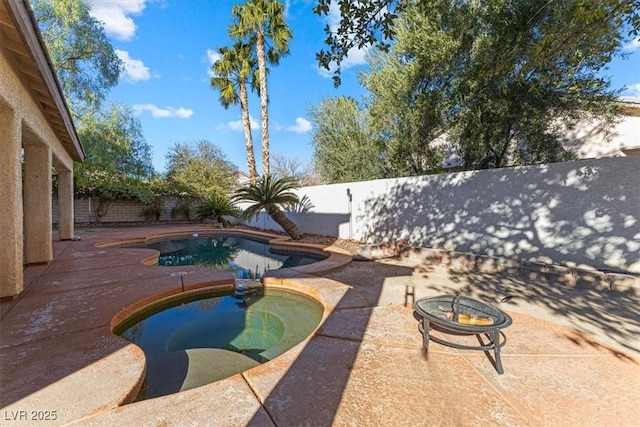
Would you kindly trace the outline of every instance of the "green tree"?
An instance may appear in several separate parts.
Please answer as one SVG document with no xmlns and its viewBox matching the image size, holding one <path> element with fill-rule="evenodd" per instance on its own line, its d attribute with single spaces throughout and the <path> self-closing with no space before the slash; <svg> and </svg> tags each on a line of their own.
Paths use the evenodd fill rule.
<svg viewBox="0 0 640 427">
<path fill-rule="evenodd" d="M 84 108 L 94 109 L 99 107 L 109 89 L 117 84 L 123 67 L 122 61 L 117 56 L 105 33 L 103 24 L 90 15 L 90 2 L 86 0 L 31 0 L 31 5 L 65 95 L 74 114 L 81 115 Z"/>
<path fill-rule="evenodd" d="M 230 225 L 224 216 L 238 217 L 239 213 L 238 208 L 233 203 L 227 195 L 219 192 L 213 192 L 203 203 L 198 206 L 196 211 L 197 219 L 201 220 L 208 219 L 214 219 L 225 228 L 226 228 Z"/>
<path fill-rule="evenodd" d="M 336 87 L 340 85 L 341 64 L 352 49 L 360 49 L 374 45 L 385 51 L 390 47 L 390 41 L 395 37 L 394 24 L 398 12 L 403 11 L 405 1 L 383 0 L 354 1 L 350 0 L 318 0 L 318 5 L 312 10 L 321 17 L 330 15 L 332 6 L 339 10 L 341 16 L 338 28 L 333 28 L 327 24 L 324 29 L 327 36 L 325 40 L 328 50 L 322 50 L 315 55 L 320 66 L 328 70 L 334 69 L 333 81 Z"/>
<path fill-rule="evenodd" d="M 298 204 L 299 200 L 297 195 L 293 190 L 299 187 L 296 181 L 292 177 L 276 178 L 270 175 L 263 175 L 255 185 L 250 185 L 239 188 L 231 199 L 236 202 L 249 202 L 253 203 L 245 209 L 242 215 L 243 219 L 250 219 L 264 209 L 271 218 L 294 240 L 299 240 L 303 238 L 303 233 L 294 222 L 287 217 L 281 208 Z"/>
<path fill-rule="evenodd" d="M 139 120 L 135 116 L 129 107 L 118 104 L 112 104 L 108 107 L 77 119 L 79 137 L 83 144 L 86 156 L 85 163 L 76 165 L 76 178 L 81 180 L 85 172 L 94 169 L 113 174 L 118 174 L 136 179 L 148 179 L 152 177 L 154 172 L 151 157 L 151 148 L 144 138 Z"/>
<path fill-rule="evenodd" d="M 334 77 L 335 84 L 340 85 L 340 65 L 352 48 L 361 48 L 373 45 L 384 51 L 388 50 L 396 34 L 396 20 L 409 8 L 418 8 L 427 15 L 430 10 L 442 8 L 442 0 L 371 0 L 355 2 L 351 0 L 319 0 L 313 12 L 321 16 L 329 16 L 332 5 L 340 11 L 340 20 L 337 28 L 325 26 L 327 50 L 321 50 L 316 56 L 320 66 L 330 70 L 332 64 L 337 65 Z M 640 0 L 594 0 L 590 1 L 554 2 L 550 1 L 532 1 L 540 9 L 554 3 L 565 3 L 565 6 L 576 6 L 582 9 L 580 13 L 572 17 L 585 24 L 583 31 L 590 31 L 589 25 L 597 22 L 600 18 L 609 19 L 612 13 L 622 18 L 624 24 L 619 27 L 619 31 L 629 31 L 628 35 L 637 36 L 640 32 Z M 489 7 L 499 3 L 505 6 L 505 2 L 500 0 L 489 0 L 481 3 Z M 466 4 L 470 5 L 474 2 L 444 1 L 457 7 Z M 580 34 L 566 32 L 568 41 Z"/>
<path fill-rule="evenodd" d="M 379 156 L 379 151 L 374 142 L 368 135 L 363 113 L 359 108 L 358 103 L 352 98 L 342 96 L 323 99 L 319 105 L 310 109 L 309 113 L 313 128 L 311 136 L 314 150 L 313 156 L 316 169 L 325 183 L 333 183 L 359 181 L 384 177 L 383 164 Z"/>
<path fill-rule="evenodd" d="M 128 107 L 114 104 L 90 115 L 84 115 L 79 121 L 78 135 L 85 149 L 85 163 L 74 163 L 75 191 L 77 196 L 94 200 L 93 208 L 97 223 L 107 213 L 111 202 L 120 198 L 127 199 L 136 199 L 146 204 L 153 203 L 154 191 L 146 184 L 154 174 L 151 158 L 151 151 L 142 134 L 140 124 Z"/>
<path fill-rule="evenodd" d="M 217 50 L 221 58 L 212 65 L 214 75 L 211 79 L 211 87 L 220 91 L 219 101 L 225 109 L 240 102 L 242 120 L 247 154 L 247 160 L 250 183 L 254 184 L 257 178 L 256 163 L 254 153 L 249 112 L 247 84 L 256 89 L 257 80 L 255 76 L 257 69 L 257 63 L 253 55 L 251 46 L 237 41 L 232 48 L 223 47 Z"/>
<path fill-rule="evenodd" d="M 234 5 L 232 11 L 234 22 L 229 29 L 229 36 L 246 41 L 256 47 L 259 75 L 259 91 L 261 103 L 262 159 L 264 176 L 269 175 L 269 137 L 268 114 L 267 67 L 267 62 L 273 65 L 278 65 L 280 58 L 289 54 L 289 42 L 292 37 L 292 33 L 285 20 L 285 7 L 281 2 L 273 0 L 251 0 L 241 5 Z"/>
<path fill-rule="evenodd" d="M 496 0 L 489 2 L 459 2 L 452 0 L 432 0 L 429 8 L 407 7 L 395 27 L 397 40 L 390 52 L 374 58 L 376 65 L 362 81 L 372 94 L 370 102 L 370 121 L 383 145 L 383 157 L 393 159 L 395 174 L 413 174 L 439 170 L 438 150 L 431 145 L 436 137 L 446 132 L 460 154 L 465 170 L 565 160 L 570 156 L 562 149 L 561 128 L 574 126 L 579 119 L 600 119 L 611 125 L 616 115 L 616 92 L 611 90 L 609 80 L 598 75 L 615 54 L 620 54 L 625 35 L 622 29 L 627 18 L 624 2 L 557 2 L 521 0 L 517 1 Z"/>
<path fill-rule="evenodd" d="M 174 144 L 167 155 L 166 178 L 170 186 L 178 190 L 182 195 L 202 197 L 206 197 L 216 190 L 227 195 L 237 187 L 238 168 L 230 162 L 220 147 L 206 140 L 201 140 L 194 144 L 180 143 Z"/>
</svg>

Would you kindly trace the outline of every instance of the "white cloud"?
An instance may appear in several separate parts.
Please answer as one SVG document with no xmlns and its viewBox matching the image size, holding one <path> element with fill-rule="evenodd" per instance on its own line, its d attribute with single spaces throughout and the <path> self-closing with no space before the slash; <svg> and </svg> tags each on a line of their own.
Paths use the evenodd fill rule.
<svg viewBox="0 0 640 427">
<path fill-rule="evenodd" d="M 284 129 L 287 131 L 303 134 L 309 132 L 312 128 L 312 123 L 307 120 L 301 117 L 297 117 L 299 118 L 296 118 L 296 124 L 294 125 L 288 126 Z"/>
<path fill-rule="evenodd" d="M 140 114 L 145 111 L 149 111 L 154 118 L 178 118 L 185 119 L 190 117 L 194 114 L 193 110 L 184 108 L 182 107 L 178 108 L 168 107 L 160 108 L 153 104 L 137 104 L 132 107 L 134 112 L 137 114 Z"/>
<path fill-rule="evenodd" d="M 366 64 L 366 57 L 371 47 L 366 47 L 360 48 L 354 47 L 348 51 L 347 55 L 340 64 L 342 72 L 343 71 L 356 66 Z M 325 23 L 329 26 L 330 30 L 335 32 L 339 26 L 341 18 L 341 16 L 338 2 L 332 2 L 330 6 L 329 13 L 325 19 Z M 335 63 L 332 63 L 329 70 L 316 66 L 319 75 L 326 78 L 332 78 L 337 67 Z"/>
<path fill-rule="evenodd" d="M 634 97 L 640 97 L 640 83 L 634 83 L 636 84 L 632 84 L 626 85 L 623 93 L 626 95 Z"/>
<path fill-rule="evenodd" d="M 634 52 L 639 49 L 640 49 L 640 37 L 639 37 L 630 41 L 622 47 L 625 52 Z"/>
<path fill-rule="evenodd" d="M 124 65 L 124 77 L 132 82 L 136 82 L 140 81 L 149 80 L 151 76 L 149 72 L 149 68 L 145 66 L 142 60 L 136 59 L 130 57 L 129 53 L 125 51 L 116 49 L 115 52 L 120 59 Z"/>
<path fill-rule="evenodd" d="M 210 49 L 209 48 L 206 52 L 206 58 L 205 62 L 208 64 L 207 74 L 211 77 L 215 77 L 215 73 L 213 72 L 211 67 L 214 63 L 222 58 L 222 57 L 217 51 Z"/>
<path fill-rule="evenodd" d="M 137 28 L 131 16 L 136 16 L 141 14 L 145 8 L 145 4 L 147 0 L 92 0 L 91 15 L 98 20 L 103 22 L 105 30 L 108 35 L 120 40 L 131 40 L 134 36 Z"/>
<path fill-rule="evenodd" d="M 242 119 L 228 122 L 225 124 L 221 124 L 216 127 L 217 130 L 223 130 L 244 131 Z M 250 126 L 252 130 L 256 130 L 260 128 L 259 124 L 258 124 L 257 120 L 250 116 Z"/>
</svg>

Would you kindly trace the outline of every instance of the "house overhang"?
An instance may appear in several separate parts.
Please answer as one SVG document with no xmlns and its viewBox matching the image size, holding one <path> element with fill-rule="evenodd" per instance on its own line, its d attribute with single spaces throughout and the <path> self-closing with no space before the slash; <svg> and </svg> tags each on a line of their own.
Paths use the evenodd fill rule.
<svg viewBox="0 0 640 427">
<path fill-rule="evenodd" d="M 10 52 L 13 57 L 16 70 L 28 90 L 67 152 L 74 161 L 82 162 L 85 158 L 84 151 L 80 142 L 61 88 L 34 16 L 27 0 L 3 0 L 0 4 L 0 47 Z"/>
</svg>

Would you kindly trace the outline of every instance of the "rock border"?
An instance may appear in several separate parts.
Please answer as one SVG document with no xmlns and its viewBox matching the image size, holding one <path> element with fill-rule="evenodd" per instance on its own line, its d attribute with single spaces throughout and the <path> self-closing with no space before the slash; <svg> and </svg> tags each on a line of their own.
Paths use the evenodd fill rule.
<svg viewBox="0 0 640 427">
<path fill-rule="evenodd" d="M 436 262 L 456 272 L 477 272 L 491 274 L 503 274 L 510 275 L 525 279 L 543 279 L 556 282 L 567 287 L 584 290 L 589 289 L 603 291 L 624 292 L 631 292 L 640 296 L 640 277 L 631 274 L 610 272 L 538 262 L 490 256 L 442 249 L 414 247 L 404 242 L 369 244 L 360 245 L 357 254 L 353 257 L 354 261 L 363 261 L 399 257 Z"/>
</svg>

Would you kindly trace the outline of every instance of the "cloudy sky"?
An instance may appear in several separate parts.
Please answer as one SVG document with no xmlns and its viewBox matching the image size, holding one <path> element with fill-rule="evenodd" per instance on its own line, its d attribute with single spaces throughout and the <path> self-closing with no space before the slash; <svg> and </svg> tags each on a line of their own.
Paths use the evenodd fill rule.
<svg viewBox="0 0 640 427">
<path fill-rule="evenodd" d="M 140 119 L 146 140 L 152 146 L 154 167 L 160 172 L 165 168 L 167 150 L 174 144 L 208 140 L 220 146 L 234 164 L 246 171 L 246 156 L 239 106 L 231 106 L 225 110 L 218 101 L 218 93 L 210 88 L 211 65 L 217 58 L 216 49 L 230 44 L 226 29 L 231 22 L 231 7 L 240 0 L 91 0 L 93 15 L 103 23 L 117 53 L 125 65 L 125 71 L 118 86 L 111 91 L 110 100 L 130 106 Z M 287 9 L 287 21 L 293 32 L 289 56 L 282 59 L 279 66 L 272 69 L 268 77 L 271 153 L 299 158 L 303 163 L 311 160 L 309 108 L 329 96 L 349 95 L 360 101 L 365 91 L 357 83 L 356 71 L 365 67 L 364 52 L 353 52 L 343 64 L 342 85 L 334 89 L 330 73 L 318 68 L 315 55 L 323 46 L 325 24 L 334 25 L 337 14 L 324 19 L 311 13 L 316 0 L 290 0 L 285 2 Z M 624 90 L 623 95 L 640 97 L 640 42 L 636 39 L 625 47 L 630 56 L 626 61 L 616 60 L 608 71 L 615 86 Z M 260 108 L 258 96 L 252 95 L 249 101 L 256 156 L 260 160 Z"/>
</svg>

